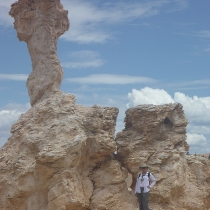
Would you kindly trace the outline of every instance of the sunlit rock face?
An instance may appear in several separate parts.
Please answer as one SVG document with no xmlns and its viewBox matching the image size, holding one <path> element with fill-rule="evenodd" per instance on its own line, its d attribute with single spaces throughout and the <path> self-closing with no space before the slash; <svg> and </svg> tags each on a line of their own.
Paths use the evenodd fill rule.
<svg viewBox="0 0 210 210">
<path fill-rule="evenodd" d="M 150 205 L 155 209 L 206 209 L 210 208 L 209 202 L 210 182 L 210 162 L 205 158 L 197 158 L 191 155 L 185 155 L 186 149 L 187 151 L 189 147 L 186 141 L 186 132 L 187 120 L 184 114 L 181 104 L 175 103 L 177 104 L 168 104 L 156 106 L 152 105 L 141 105 L 131 108 L 126 111 L 125 124 L 125 129 L 117 134 L 116 139 L 118 150 L 118 159 L 133 177 L 133 187 L 134 187 L 139 169 L 140 163 L 146 163 L 149 167 L 149 171 L 153 173 L 157 181 L 156 186 L 151 190 L 150 197 Z"/>
<path fill-rule="evenodd" d="M 12 136 L 0 151 L 0 209 L 17 210 L 32 210 L 36 209 L 43 210 L 112 210 L 116 209 L 131 210 L 138 210 L 138 202 L 131 189 L 134 185 L 139 171 L 139 166 L 142 162 L 149 164 L 149 169 L 157 180 L 156 186 L 151 190 L 150 199 L 150 206 L 153 210 L 168 209 L 196 210 L 210 208 L 210 163 L 206 158 L 185 155 L 185 130 L 187 122 L 180 104 L 171 104 L 159 106 L 148 105 L 135 107 L 127 110 L 125 120 L 125 129 L 114 138 L 116 120 L 118 112 L 117 108 L 95 106 L 91 107 L 85 107 L 75 104 L 75 96 L 66 93 L 58 92 L 51 97 L 44 98 L 36 103 L 33 107 L 20 117 L 11 129 Z"/>
<path fill-rule="evenodd" d="M 17 32 L 17 35 L 20 41 L 26 41 L 32 62 L 32 72 L 29 76 L 27 82 L 28 91 L 30 98 L 31 105 L 33 105 L 44 95 L 50 95 L 57 91 L 59 91 L 63 75 L 63 71 L 61 67 L 56 53 L 57 47 L 56 47 L 58 38 L 66 31 L 69 29 L 68 11 L 64 10 L 62 5 L 59 0 L 18 0 L 16 3 L 12 4 L 11 9 L 9 13 L 15 19 L 14 26 Z"/>
<path fill-rule="evenodd" d="M 142 105 L 126 110 L 125 129 L 117 134 L 114 139 L 118 109 L 113 107 L 102 107 L 95 105 L 91 107 L 84 107 L 75 103 L 75 96 L 59 91 L 63 73 L 56 52 L 56 44 L 58 37 L 70 28 L 66 10 L 64 10 L 59 0 L 20 0 L 13 4 L 10 13 L 15 20 L 14 26 L 17 31 L 18 37 L 21 41 L 26 41 L 32 61 L 33 70 L 28 79 L 27 84 L 32 107 L 11 127 L 12 134 L 8 141 L 0 150 L 0 210 L 114 210 L 118 209 L 125 210 L 138 210 L 138 203 L 133 191 L 140 164 L 146 163 L 157 180 L 157 184 L 151 191 L 149 203 L 153 210 L 210 210 L 210 161 L 204 158 L 184 154 L 190 148 L 186 142 L 186 130 L 187 122 L 181 104 L 167 104 L 158 106 L 150 105 Z"/>
<path fill-rule="evenodd" d="M 75 99 L 73 95 L 58 92 L 51 97 L 38 102 L 13 125 L 11 129 L 12 134 L 5 146 L 1 148 L 0 165 L 1 169 L 0 174 L 0 209 L 16 209 L 20 210 L 25 209 L 53 210 L 64 209 L 88 209 L 94 189 L 94 184 L 93 180 L 97 180 L 97 169 L 101 164 L 105 164 L 115 169 L 111 174 L 117 177 L 110 184 L 119 184 L 123 185 L 124 181 L 125 172 L 120 170 L 120 164 L 115 161 L 112 164 L 112 155 L 116 148 L 116 144 L 114 140 L 114 135 L 116 119 L 118 112 L 118 108 L 100 107 L 96 106 L 88 108 L 83 107 L 75 104 Z M 103 184 L 109 183 L 109 180 Z"/>
</svg>

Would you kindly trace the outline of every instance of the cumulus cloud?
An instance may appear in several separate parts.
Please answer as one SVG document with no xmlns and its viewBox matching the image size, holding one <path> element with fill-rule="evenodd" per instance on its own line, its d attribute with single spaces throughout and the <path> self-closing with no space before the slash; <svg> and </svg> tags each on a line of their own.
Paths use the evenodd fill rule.
<svg viewBox="0 0 210 210">
<path fill-rule="evenodd" d="M 132 93 L 128 93 L 129 104 L 128 102 L 126 107 L 130 107 L 135 106 L 139 104 L 152 104 L 157 105 L 169 103 L 173 103 L 177 102 L 182 104 L 184 109 L 185 113 L 190 120 L 191 123 L 197 125 L 202 125 L 207 126 L 205 125 L 210 125 L 210 97 L 200 97 L 196 96 L 190 97 L 186 95 L 183 93 L 178 92 L 174 93 L 174 97 L 172 99 L 172 96 L 168 94 L 165 90 L 159 89 L 154 89 L 147 87 L 144 88 L 140 90 L 132 89 Z"/>
<path fill-rule="evenodd" d="M 188 118 L 189 124 L 187 129 L 189 133 L 187 135 L 187 141 L 192 148 L 205 152 L 210 147 L 204 145 L 210 145 L 210 140 L 207 139 L 206 136 L 210 136 L 210 97 L 200 97 L 196 96 L 190 97 L 182 93 L 178 92 L 174 93 L 174 98 L 164 90 L 160 89 L 154 89 L 147 87 L 144 88 L 139 90 L 133 89 L 131 93 L 128 93 L 129 104 L 128 102 L 126 107 L 132 107 L 141 104 L 152 104 L 157 105 L 169 103 L 173 103 L 177 102 L 182 104 L 185 113 L 187 118 Z"/>
<path fill-rule="evenodd" d="M 189 124 L 187 128 L 188 132 L 191 133 L 196 133 L 209 134 L 210 136 L 210 126 L 196 125 Z"/>
<path fill-rule="evenodd" d="M 82 77 L 70 78 L 66 79 L 66 81 L 71 82 L 85 84 L 109 84 L 107 85 L 114 84 L 122 85 L 127 84 L 133 84 L 138 83 L 143 84 L 150 83 L 154 83 L 157 81 L 153 79 L 148 77 L 133 76 L 125 75 L 104 74 L 93 74 L 86 77 Z"/>
<path fill-rule="evenodd" d="M 187 140 L 188 144 L 190 144 L 192 146 L 199 146 L 203 145 L 202 146 L 207 144 L 206 138 L 203 134 L 187 133 Z"/>
<path fill-rule="evenodd" d="M 183 104 L 183 108 L 187 116 L 190 120 L 192 124 L 199 125 L 210 125 L 210 97 L 200 97 L 200 98 L 196 96 L 192 97 L 186 96 L 186 95 L 182 93 L 176 92 L 174 95 L 174 101 Z"/>
<path fill-rule="evenodd" d="M 30 107 L 30 105 L 28 104 L 23 105 L 19 104 L 13 104 L 11 103 L 0 109 L 0 143 L 0 147 L 3 146 L 3 145 L 9 137 L 10 135 L 10 129 L 12 124 L 15 123 L 21 114 L 26 112 Z"/>
<path fill-rule="evenodd" d="M 147 87 L 144 88 L 140 90 L 133 89 L 132 92 L 133 93 L 128 93 L 128 95 L 129 103 L 125 106 L 127 106 L 127 108 L 141 104 L 152 104 L 157 105 L 169 103 L 174 103 L 174 101 L 172 98 L 165 90 L 161 89 L 154 89 Z"/>
<path fill-rule="evenodd" d="M 67 62 L 63 62 L 62 65 L 63 67 L 68 68 L 80 69 L 84 68 L 88 68 L 93 67 L 93 68 L 102 66 L 104 63 L 104 62 L 100 57 L 99 53 L 93 51 L 85 50 L 80 50 L 82 51 L 71 52 L 69 55 L 69 59 L 72 61 Z"/>
</svg>

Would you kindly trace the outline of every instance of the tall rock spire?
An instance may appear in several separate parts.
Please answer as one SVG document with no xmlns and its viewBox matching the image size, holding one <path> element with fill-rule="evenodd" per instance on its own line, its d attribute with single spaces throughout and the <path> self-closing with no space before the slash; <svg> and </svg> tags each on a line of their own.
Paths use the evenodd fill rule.
<svg viewBox="0 0 210 210">
<path fill-rule="evenodd" d="M 56 53 L 57 47 L 57 40 L 63 33 L 69 29 L 68 11 L 64 9 L 62 5 L 59 0 L 19 0 L 13 4 L 9 13 L 15 19 L 14 26 L 17 32 L 17 35 L 20 41 L 26 41 L 32 62 L 32 72 L 27 79 L 27 83 L 28 91 L 30 98 L 30 102 L 32 106 L 41 98 L 45 95 L 46 97 L 53 93 L 59 91 L 63 75 L 63 71 L 61 67 Z"/>
</svg>

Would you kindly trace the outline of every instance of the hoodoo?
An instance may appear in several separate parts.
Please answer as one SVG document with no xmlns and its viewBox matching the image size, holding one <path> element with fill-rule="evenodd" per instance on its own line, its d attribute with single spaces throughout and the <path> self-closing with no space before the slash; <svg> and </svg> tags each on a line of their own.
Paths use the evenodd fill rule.
<svg viewBox="0 0 210 210">
<path fill-rule="evenodd" d="M 17 32 L 17 35 L 20 41 L 26 41 L 32 62 L 32 72 L 29 76 L 27 80 L 28 93 L 29 93 L 31 105 L 34 105 L 38 100 L 44 96 L 48 96 L 58 91 L 59 91 L 63 75 L 63 71 L 57 56 L 57 40 L 63 33 L 69 29 L 68 11 L 63 9 L 63 7 L 59 0 L 46 0 L 42 1 L 32 0 L 18 0 L 16 3 L 12 4 L 11 9 L 9 13 L 15 19 L 14 26 Z"/>
</svg>

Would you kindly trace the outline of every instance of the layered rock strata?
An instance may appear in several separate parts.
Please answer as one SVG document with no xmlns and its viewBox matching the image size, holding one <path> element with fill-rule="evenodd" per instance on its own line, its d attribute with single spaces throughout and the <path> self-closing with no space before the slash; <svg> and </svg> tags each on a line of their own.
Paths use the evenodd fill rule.
<svg viewBox="0 0 210 210">
<path fill-rule="evenodd" d="M 61 67 L 56 53 L 57 47 L 56 47 L 58 38 L 66 31 L 69 29 L 68 11 L 64 10 L 62 5 L 59 0 L 45 0 L 41 1 L 37 0 L 19 0 L 13 4 L 9 13 L 15 19 L 14 26 L 17 32 L 17 35 L 20 41 L 26 41 L 32 62 L 32 72 L 29 76 L 27 80 L 28 93 L 29 93 L 31 105 L 34 105 L 44 94 L 47 95 L 53 94 L 54 92 L 59 91 L 63 75 L 63 71 Z"/>
</svg>

